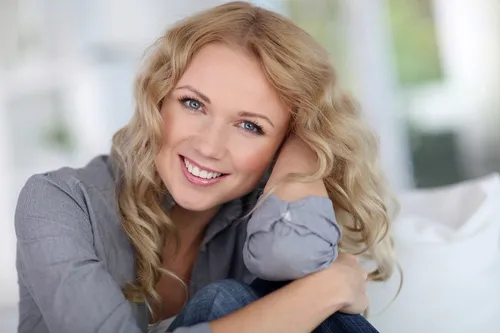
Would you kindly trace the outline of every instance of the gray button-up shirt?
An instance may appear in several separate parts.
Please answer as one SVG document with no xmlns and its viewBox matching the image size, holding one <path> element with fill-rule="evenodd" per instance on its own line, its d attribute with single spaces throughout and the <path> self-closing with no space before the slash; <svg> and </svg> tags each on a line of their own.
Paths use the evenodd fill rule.
<svg viewBox="0 0 500 333">
<path fill-rule="evenodd" d="M 115 194 L 115 182 L 110 160 L 107 156 L 99 156 L 82 169 L 65 168 L 31 177 L 21 191 L 15 217 L 17 240 L 17 265 L 20 293 L 19 333 L 106 333 L 141 333 L 147 330 L 143 305 L 132 304 L 125 299 L 122 290 L 126 283 L 135 280 L 134 252 L 128 239 L 121 226 Z M 225 204 L 209 224 L 193 272 L 189 287 L 191 295 L 211 282 L 228 278 L 251 282 L 256 276 L 271 280 L 287 280 L 297 278 L 327 266 L 335 260 L 340 233 L 335 217 L 331 201 L 323 197 L 310 197 L 291 203 L 285 202 L 272 195 L 256 208 L 250 218 L 244 216 L 255 206 L 263 188 L 259 188 L 246 196 Z M 174 333 L 207 333 L 211 331 L 207 322 L 195 326 L 177 329 Z"/>
</svg>

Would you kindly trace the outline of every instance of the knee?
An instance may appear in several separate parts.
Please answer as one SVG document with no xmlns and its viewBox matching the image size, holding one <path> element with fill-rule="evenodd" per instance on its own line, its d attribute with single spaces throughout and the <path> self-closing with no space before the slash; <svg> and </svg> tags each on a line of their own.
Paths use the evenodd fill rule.
<svg viewBox="0 0 500 333">
<path fill-rule="evenodd" d="M 235 280 L 225 279 L 227 280 L 221 280 L 210 284 L 200 290 L 195 296 L 197 296 L 211 301 L 215 305 L 219 305 L 224 306 L 231 305 L 231 307 L 238 306 L 244 306 L 256 300 L 258 296 L 249 285 Z"/>
<path fill-rule="evenodd" d="M 233 280 L 222 280 L 210 284 L 199 290 L 185 306 L 176 320 L 172 325 L 172 329 L 179 327 L 185 327 L 194 325 L 198 323 L 212 321 L 223 317 L 244 307 L 258 298 L 249 285 Z"/>
</svg>

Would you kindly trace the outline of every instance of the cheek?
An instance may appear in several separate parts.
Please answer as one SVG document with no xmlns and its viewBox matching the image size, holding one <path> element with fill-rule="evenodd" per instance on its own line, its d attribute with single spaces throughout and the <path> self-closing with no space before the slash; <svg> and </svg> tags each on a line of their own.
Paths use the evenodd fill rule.
<svg viewBox="0 0 500 333">
<path fill-rule="evenodd" d="M 248 149 L 241 149 L 233 150 L 233 161 L 235 170 L 247 179 L 260 179 L 269 166 L 277 149 L 277 145 L 273 144 L 263 146 L 247 145 Z"/>
<path fill-rule="evenodd" d="M 171 108 L 163 110 L 162 119 L 163 117 L 163 142 L 164 146 L 174 146 L 178 143 L 184 140 L 185 138 L 190 136 L 190 129 L 194 128 L 193 123 L 188 120 L 190 120 L 182 111 L 175 107 L 171 107 Z"/>
</svg>

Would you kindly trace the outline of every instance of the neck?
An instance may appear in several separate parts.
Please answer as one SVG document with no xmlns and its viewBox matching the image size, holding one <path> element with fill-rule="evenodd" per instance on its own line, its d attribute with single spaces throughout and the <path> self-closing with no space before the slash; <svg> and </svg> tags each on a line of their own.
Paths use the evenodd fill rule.
<svg viewBox="0 0 500 333">
<path fill-rule="evenodd" d="M 201 244 L 204 234 L 205 228 L 218 211 L 220 206 L 215 207 L 205 211 L 193 211 L 187 210 L 179 206 L 175 206 L 170 209 L 169 215 L 172 220 L 179 230 L 180 240 L 183 247 L 192 247 Z"/>
</svg>

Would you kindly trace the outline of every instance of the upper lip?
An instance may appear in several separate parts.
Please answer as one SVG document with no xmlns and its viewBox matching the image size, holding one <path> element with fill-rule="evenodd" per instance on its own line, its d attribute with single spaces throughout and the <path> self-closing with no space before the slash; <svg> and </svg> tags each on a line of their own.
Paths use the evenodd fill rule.
<svg viewBox="0 0 500 333">
<path fill-rule="evenodd" d="M 205 170 L 209 172 L 224 174 L 224 173 L 215 170 L 201 165 L 186 157 L 181 155 L 181 157 L 189 161 L 189 163 L 197 167 L 202 170 Z"/>
</svg>

